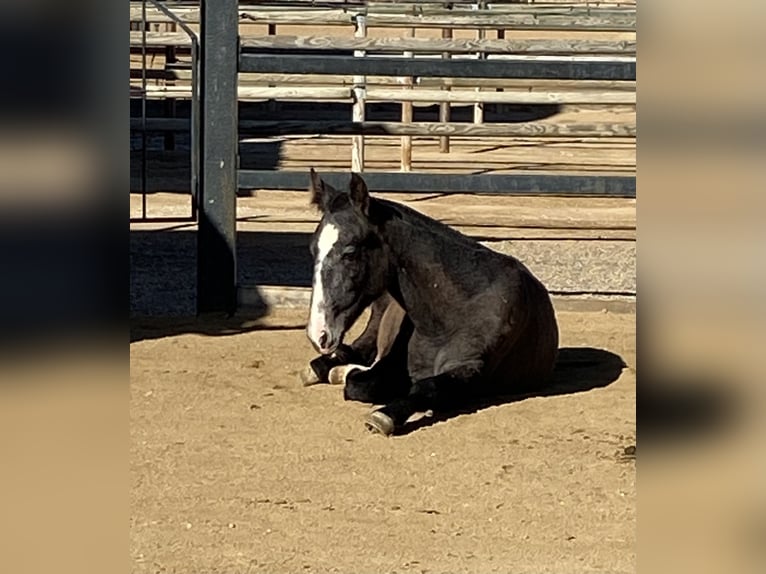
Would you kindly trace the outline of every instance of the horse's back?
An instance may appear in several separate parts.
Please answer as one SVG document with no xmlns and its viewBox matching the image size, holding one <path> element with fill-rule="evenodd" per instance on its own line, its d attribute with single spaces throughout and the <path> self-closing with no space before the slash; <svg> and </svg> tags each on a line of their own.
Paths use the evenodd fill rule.
<svg viewBox="0 0 766 574">
<path fill-rule="evenodd" d="M 549 380 L 553 372 L 558 354 L 559 334 L 555 313 L 549 293 L 540 281 L 522 264 L 511 258 L 514 263 L 512 267 L 514 275 L 513 288 L 514 293 L 510 294 L 508 307 L 504 312 L 508 328 L 498 342 L 494 355 L 489 362 L 490 378 L 497 384 L 508 390 L 528 390 L 545 385 Z"/>
</svg>

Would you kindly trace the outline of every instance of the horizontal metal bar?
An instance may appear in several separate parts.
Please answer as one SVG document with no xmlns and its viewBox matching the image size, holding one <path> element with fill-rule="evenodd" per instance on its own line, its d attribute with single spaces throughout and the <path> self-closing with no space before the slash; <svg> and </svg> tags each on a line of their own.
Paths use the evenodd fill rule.
<svg viewBox="0 0 766 574">
<path fill-rule="evenodd" d="M 411 58 L 355 58 L 351 56 L 279 56 L 242 53 L 239 59 L 239 72 L 257 73 L 393 76 L 487 78 L 557 79 L 564 80 L 636 80 L 636 61 L 613 61 L 561 60 L 470 60 Z"/>
<path fill-rule="evenodd" d="M 636 176 L 608 176 L 536 174 L 464 174 L 442 173 L 386 172 L 364 172 L 363 177 L 372 192 L 462 193 L 516 195 L 608 196 L 634 198 L 636 194 Z M 299 171 L 240 170 L 238 174 L 239 189 L 297 190 L 308 189 L 309 179 L 308 170 Z M 321 177 L 331 185 L 343 189 L 347 187 L 350 176 L 349 172 L 320 172 Z"/>
</svg>

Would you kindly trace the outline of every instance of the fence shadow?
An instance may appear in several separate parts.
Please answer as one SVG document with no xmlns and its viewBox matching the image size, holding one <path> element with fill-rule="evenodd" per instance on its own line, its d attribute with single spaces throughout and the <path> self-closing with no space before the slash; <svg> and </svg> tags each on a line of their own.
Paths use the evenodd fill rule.
<svg viewBox="0 0 766 574">
<path fill-rule="evenodd" d="M 190 137 L 188 132 L 148 133 L 146 149 L 146 173 L 147 193 L 167 192 L 189 194 L 191 171 Z M 348 121 L 352 116 L 351 103 L 315 102 L 288 102 L 239 102 L 239 116 L 241 120 Z M 283 152 L 283 139 L 265 137 L 251 138 L 240 132 L 241 141 L 239 145 L 240 169 L 253 170 L 279 170 Z M 484 123 L 520 123 L 546 119 L 560 112 L 559 104 L 485 104 L 484 111 Z M 131 132 L 130 172 L 131 176 L 131 194 L 141 194 L 143 155 L 142 150 L 143 141 L 139 132 Z M 373 122 L 398 122 L 401 118 L 401 103 L 367 103 L 365 120 Z M 439 105 L 425 105 L 413 107 L 413 122 L 439 122 Z M 473 106 L 469 104 L 451 104 L 451 123 L 473 123 Z M 147 117 L 167 117 L 165 102 L 151 101 L 147 103 Z M 190 105 L 188 101 L 176 101 L 175 118 L 190 118 Z M 140 117 L 140 100 L 133 98 L 130 103 L 132 118 Z"/>
<path fill-rule="evenodd" d="M 210 336 L 231 334 L 264 329 L 302 329 L 305 325 L 268 326 L 257 322 L 271 312 L 269 305 L 250 301 L 247 308 L 228 318 L 216 317 L 196 317 L 196 287 L 197 239 L 196 228 L 191 225 L 188 229 L 160 230 L 134 229 L 130 230 L 130 296 L 131 342 L 185 333 L 197 333 Z M 309 247 L 310 234 L 298 232 L 263 232 L 239 231 L 237 235 L 237 256 L 238 278 L 240 285 L 270 285 L 300 287 L 310 287 L 312 263 Z"/>
</svg>

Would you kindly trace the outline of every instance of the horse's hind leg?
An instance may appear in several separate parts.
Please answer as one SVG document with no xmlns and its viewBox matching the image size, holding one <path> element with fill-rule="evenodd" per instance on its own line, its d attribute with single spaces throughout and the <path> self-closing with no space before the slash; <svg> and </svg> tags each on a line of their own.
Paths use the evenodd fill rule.
<svg viewBox="0 0 766 574">
<path fill-rule="evenodd" d="M 393 400 L 380 409 L 371 413 L 365 421 L 365 425 L 370 431 L 386 435 L 390 435 L 397 429 L 402 427 L 412 415 L 419 412 L 447 410 L 476 397 L 481 386 L 478 381 L 480 369 L 474 364 L 465 364 L 435 376 L 419 380 L 412 384 L 406 397 Z"/>
<path fill-rule="evenodd" d="M 304 385 L 309 385 L 329 382 L 330 371 L 335 367 L 352 363 L 367 366 L 374 361 L 378 348 L 377 342 L 380 325 L 386 311 L 394 299 L 386 292 L 370 306 L 371 314 L 365 329 L 360 336 L 349 345 L 342 344 L 332 355 L 321 355 L 310 361 L 309 366 L 300 373 L 300 378 Z"/>
</svg>

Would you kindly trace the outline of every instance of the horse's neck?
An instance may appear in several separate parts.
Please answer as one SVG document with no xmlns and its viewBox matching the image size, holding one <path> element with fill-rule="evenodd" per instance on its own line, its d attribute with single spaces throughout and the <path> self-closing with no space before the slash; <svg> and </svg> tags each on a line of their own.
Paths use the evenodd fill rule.
<svg viewBox="0 0 766 574">
<path fill-rule="evenodd" d="M 404 210 L 397 210 L 401 216 L 388 221 L 383 229 L 383 239 L 389 249 L 389 290 L 412 319 L 416 327 L 428 330 L 433 327 L 443 327 L 444 317 L 444 288 L 449 281 L 448 272 L 444 267 L 438 256 L 438 250 L 448 248 L 450 241 L 444 234 L 450 232 Z"/>
</svg>

